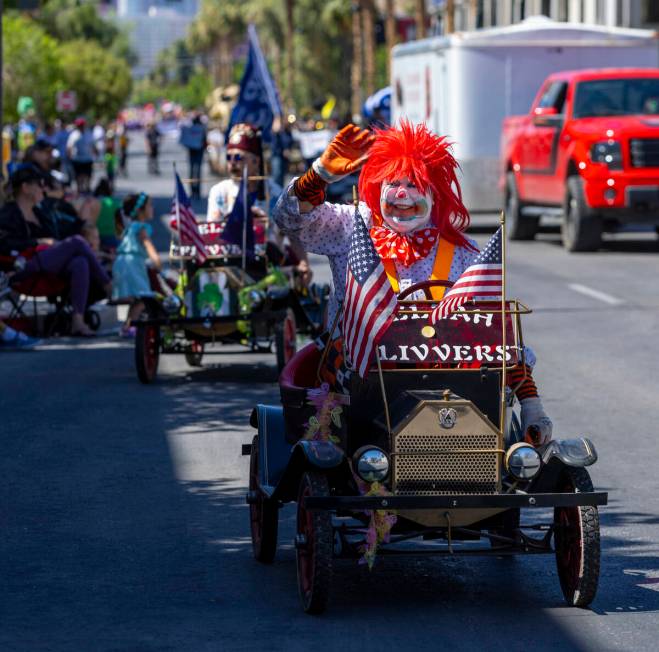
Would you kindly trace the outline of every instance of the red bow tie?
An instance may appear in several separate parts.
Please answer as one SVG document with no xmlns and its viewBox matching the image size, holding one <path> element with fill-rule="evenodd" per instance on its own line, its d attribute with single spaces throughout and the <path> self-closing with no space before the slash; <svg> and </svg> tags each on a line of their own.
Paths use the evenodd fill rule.
<svg viewBox="0 0 659 652">
<path fill-rule="evenodd" d="M 428 256 L 439 236 L 439 229 L 435 227 L 427 227 L 419 229 L 409 234 L 400 234 L 382 226 L 375 226 L 370 229 L 370 234 L 376 250 L 382 260 L 396 260 L 407 267 Z"/>
</svg>

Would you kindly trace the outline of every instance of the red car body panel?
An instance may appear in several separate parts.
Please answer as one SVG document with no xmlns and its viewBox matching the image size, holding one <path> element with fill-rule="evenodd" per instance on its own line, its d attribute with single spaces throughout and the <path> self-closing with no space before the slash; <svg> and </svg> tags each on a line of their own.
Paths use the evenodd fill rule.
<svg viewBox="0 0 659 652">
<path fill-rule="evenodd" d="M 544 206 L 561 206 L 565 198 L 567 177 L 571 174 L 579 174 L 583 180 L 584 191 L 587 203 L 592 209 L 606 209 L 608 215 L 628 208 L 627 189 L 642 186 L 656 188 L 659 197 L 659 167 L 634 167 L 631 160 L 630 139 L 648 139 L 656 142 L 659 148 L 659 115 L 612 115 L 599 117 L 573 118 L 575 91 L 579 82 L 596 80 L 653 78 L 659 80 L 659 69 L 638 68 L 604 69 L 563 72 L 549 76 L 538 92 L 528 115 L 508 117 L 504 120 L 501 145 L 502 163 L 501 188 L 505 183 L 506 174 L 510 171 L 514 172 L 520 200 L 526 204 Z M 539 104 L 546 90 L 555 81 L 567 82 L 567 90 L 560 125 L 537 125 Z M 595 142 L 619 141 L 622 153 L 622 169 L 612 169 L 605 163 L 594 162 L 591 158 L 591 148 Z"/>
</svg>

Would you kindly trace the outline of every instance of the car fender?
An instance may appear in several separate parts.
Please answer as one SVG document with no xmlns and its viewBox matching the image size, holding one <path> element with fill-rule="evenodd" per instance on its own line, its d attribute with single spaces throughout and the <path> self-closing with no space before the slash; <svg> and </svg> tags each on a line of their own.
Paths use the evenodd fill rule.
<svg viewBox="0 0 659 652">
<path fill-rule="evenodd" d="M 542 467 L 540 472 L 528 488 L 528 492 L 551 492 L 557 490 L 565 467 L 585 467 L 594 464 L 597 460 L 597 452 L 591 441 L 584 437 L 572 439 L 560 440 L 553 440 L 549 442 L 542 452 Z"/>
<path fill-rule="evenodd" d="M 567 466 L 578 467 L 585 467 L 594 464 L 598 458 L 597 452 L 593 444 L 588 438 L 582 437 L 579 438 L 550 441 L 545 448 L 542 455 L 543 463 L 548 463 L 553 457 L 557 458 Z"/>
<path fill-rule="evenodd" d="M 345 470 L 346 454 L 340 447 L 330 441 L 299 440 L 293 447 L 289 461 L 272 497 L 274 497 L 282 501 L 288 501 L 296 499 L 301 476 L 305 471 L 313 469 L 329 474 L 333 474 Z"/>
</svg>

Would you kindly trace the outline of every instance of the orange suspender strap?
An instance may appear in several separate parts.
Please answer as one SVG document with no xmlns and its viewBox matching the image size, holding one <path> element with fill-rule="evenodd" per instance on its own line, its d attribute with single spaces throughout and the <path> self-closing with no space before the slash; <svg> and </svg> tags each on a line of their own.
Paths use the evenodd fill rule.
<svg viewBox="0 0 659 652">
<path fill-rule="evenodd" d="M 430 280 L 447 280 L 451 267 L 455 248 L 454 244 L 445 239 L 441 238 L 438 247 Z M 385 259 L 383 263 L 386 273 L 394 292 L 399 293 L 399 284 L 394 261 L 390 259 Z M 439 286 L 430 288 L 431 294 L 434 300 L 440 300 L 444 295 L 446 288 Z"/>
</svg>

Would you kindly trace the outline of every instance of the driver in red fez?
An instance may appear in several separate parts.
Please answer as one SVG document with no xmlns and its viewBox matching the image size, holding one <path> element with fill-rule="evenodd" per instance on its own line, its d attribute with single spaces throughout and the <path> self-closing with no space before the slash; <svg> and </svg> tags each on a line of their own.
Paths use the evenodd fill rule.
<svg viewBox="0 0 659 652">
<path fill-rule="evenodd" d="M 328 324 L 333 324 L 344 295 L 349 250 L 354 219 L 354 206 L 331 204 L 324 201 L 326 186 L 362 169 L 359 183 L 360 211 L 395 292 L 400 292 L 419 282 L 446 279 L 454 283 L 478 254 L 477 244 L 463 233 L 470 222 L 456 175 L 458 165 L 445 138 L 435 135 L 423 124 L 415 126 L 403 120 L 397 128 L 377 129 L 372 133 L 352 125 L 344 127 L 306 173 L 292 182 L 277 203 L 274 218 L 282 232 L 298 239 L 307 251 L 328 256 L 333 278 L 333 286 L 329 307 Z M 535 356 L 527 349 L 528 368 L 516 368 L 509 376 L 510 386 L 515 387 L 523 380 L 516 393 L 521 405 L 522 428 L 526 436 L 538 445 L 551 440 L 552 423 L 545 413 L 531 374 Z M 442 299 L 445 287 L 434 287 L 430 289 L 435 300 Z"/>
</svg>

